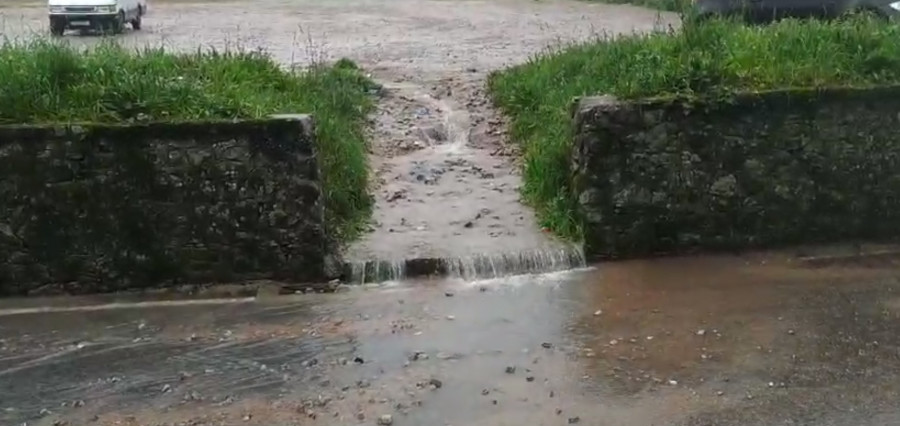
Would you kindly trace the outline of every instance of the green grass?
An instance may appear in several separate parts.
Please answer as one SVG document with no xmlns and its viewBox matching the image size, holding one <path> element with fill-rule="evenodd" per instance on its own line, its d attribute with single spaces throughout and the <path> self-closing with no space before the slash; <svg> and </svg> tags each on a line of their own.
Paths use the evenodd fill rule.
<svg viewBox="0 0 900 426">
<path fill-rule="evenodd" d="M 575 96 L 609 94 L 624 98 L 634 98 L 677 95 L 726 98 L 733 92 L 795 87 L 900 84 L 900 27 L 875 20 L 861 18 L 833 22 L 785 21 L 769 26 L 745 26 L 730 22 L 714 21 L 700 25 L 688 25 L 682 31 L 597 40 L 542 55 L 524 64 L 492 75 L 489 84 L 494 101 L 512 120 L 511 137 L 522 145 L 524 154 L 524 198 L 535 207 L 543 225 L 568 238 L 580 238 L 580 232 L 575 203 L 569 191 L 569 167 L 571 143 L 569 108 Z"/>
<path fill-rule="evenodd" d="M 320 66 L 298 73 L 285 71 L 266 55 L 256 52 L 172 54 L 161 49 L 129 50 L 109 42 L 85 51 L 43 40 L 25 44 L 6 42 L 0 46 L 0 123 L 102 122 L 111 123 L 139 120 L 165 121 L 170 120 L 256 118 L 275 113 L 309 113 L 315 116 L 319 159 L 322 172 L 328 224 L 338 241 L 347 241 L 355 236 L 370 212 L 372 200 L 367 193 L 367 149 L 364 130 L 366 115 L 374 105 L 367 92 L 374 84 L 364 77 L 352 62 L 343 60 L 330 67 Z"/>
</svg>

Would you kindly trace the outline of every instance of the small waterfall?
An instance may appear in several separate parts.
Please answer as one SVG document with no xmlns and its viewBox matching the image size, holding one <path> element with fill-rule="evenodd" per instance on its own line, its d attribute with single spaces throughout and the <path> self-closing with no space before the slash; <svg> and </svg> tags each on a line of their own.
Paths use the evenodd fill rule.
<svg viewBox="0 0 900 426">
<path fill-rule="evenodd" d="M 444 259 L 446 274 L 453 277 L 469 280 L 496 278 L 507 276 L 551 272 L 584 267 L 586 262 L 582 250 L 574 247 L 567 247 L 554 249 L 533 250 L 492 254 L 486 254 L 457 258 Z"/>
<path fill-rule="evenodd" d="M 344 280 L 352 284 L 361 284 L 400 280 L 406 277 L 406 261 L 367 260 L 369 261 L 363 261 L 351 262 L 345 265 L 345 276 Z"/>
<path fill-rule="evenodd" d="M 448 258 L 419 258 L 389 261 L 383 260 L 373 260 L 352 262 L 345 264 L 344 281 L 353 284 L 361 284 L 400 280 L 408 278 L 436 276 L 446 276 L 468 280 L 495 278 L 517 275 L 552 272 L 584 267 L 586 264 L 583 252 L 579 247 L 568 246 L 560 248 L 521 251 Z"/>
</svg>

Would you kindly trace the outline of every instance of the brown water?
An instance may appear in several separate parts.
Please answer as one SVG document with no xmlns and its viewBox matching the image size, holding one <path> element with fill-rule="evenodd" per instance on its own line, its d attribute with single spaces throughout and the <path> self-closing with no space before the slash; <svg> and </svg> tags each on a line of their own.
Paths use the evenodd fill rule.
<svg viewBox="0 0 900 426">
<path fill-rule="evenodd" d="M 896 405 L 900 372 L 900 277 L 891 259 L 813 267 L 788 254 L 764 254 L 740 257 L 681 258 L 603 264 L 594 269 L 470 282 L 449 280 L 362 287 L 344 294 L 283 296 L 220 304 L 9 315 L 0 315 L 0 423 L 62 419 L 78 424 L 97 417 L 99 424 L 290 424 L 371 425 L 379 415 L 391 414 L 395 425 L 448 424 L 490 425 L 567 424 L 570 418 L 589 425 L 772 425 L 887 425 L 900 420 Z M 439 379 L 440 389 L 427 382 Z"/>
</svg>

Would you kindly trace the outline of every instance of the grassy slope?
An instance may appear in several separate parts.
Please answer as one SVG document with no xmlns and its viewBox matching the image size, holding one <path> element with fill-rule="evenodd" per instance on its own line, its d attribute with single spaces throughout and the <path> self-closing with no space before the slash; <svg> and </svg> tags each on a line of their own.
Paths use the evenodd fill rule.
<svg viewBox="0 0 900 426">
<path fill-rule="evenodd" d="M 264 117 L 273 113 L 311 113 L 316 117 L 318 149 L 326 194 L 326 212 L 330 227 L 342 242 L 352 238 L 370 211 L 371 200 L 367 193 L 367 165 L 364 132 L 365 118 L 373 104 L 367 93 L 371 83 L 347 60 L 333 67 L 315 68 L 301 74 L 285 72 L 267 56 L 256 53 L 202 53 L 178 55 L 155 49 L 136 52 L 107 43 L 84 54 L 62 45 L 40 41 L 25 45 L 6 43 L 0 47 L 0 123 L 55 122 L 120 122 L 134 120 L 172 120 Z"/>
<path fill-rule="evenodd" d="M 634 35 L 577 45 L 536 58 L 525 64 L 491 75 L 490 88 L 495 101 L 512 120 L 512 136 L 523 146 L 525 155 L 524 196 L 536 209 L 543 224 L 564 237 L 578 238 L 580 233 L 572 199 L 568 190 L 570 141 L 569 108 L 574 96 L 610 94 L 625 98 L 678 94 L 704 96 L 726 96 L 733 91 L 835 85 L 867 85 L 900 82 L 900 27 L 873 20 L 859 19 L 832 23 L 787 21 L 765 27 L 749 27 L 727 22 L 714 21 L 704 25 L 686 27 L 683 31 L 668 34 Z"/>
</svg>

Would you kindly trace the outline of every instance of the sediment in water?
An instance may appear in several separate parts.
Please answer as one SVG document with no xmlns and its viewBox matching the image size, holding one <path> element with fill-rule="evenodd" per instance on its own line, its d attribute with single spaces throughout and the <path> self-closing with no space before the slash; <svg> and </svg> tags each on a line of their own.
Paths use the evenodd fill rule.
<svg viewBox="0 0 900 426">
<path fill-rule="evenodd" d="M 353 284 L 375 283 L 420 277 L 453 277 L 468 280 L 484 279 L 527 274 L 561 271 L 585 266 L 585 259 L 581 247 L 566 246 L 562 248 L 529 250 L 491 254 L 478 254 L 470 256 L 446 258 L 417 258 L 397 260 L 366 260 L 345 263 L 342 281 Z"/>
</svg>

